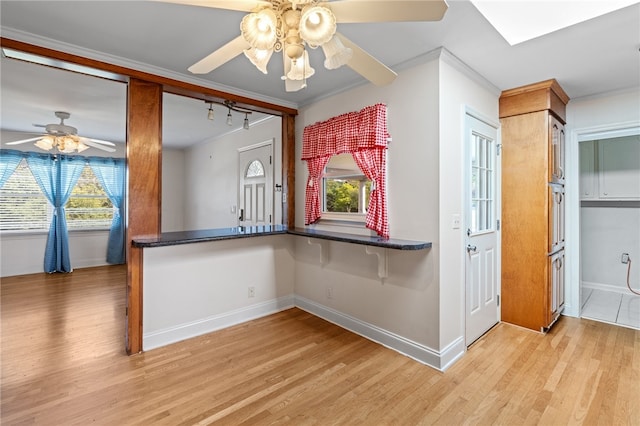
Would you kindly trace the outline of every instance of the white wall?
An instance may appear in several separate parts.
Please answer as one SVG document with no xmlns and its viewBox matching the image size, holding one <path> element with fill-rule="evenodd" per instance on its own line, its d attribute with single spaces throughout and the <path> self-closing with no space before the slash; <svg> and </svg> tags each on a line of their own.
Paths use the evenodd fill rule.
<svg viewBox="0 0 640 426">
<path fill-rule="evenodd" d="M 581 276 L 580 252 L 581 242 L 580 227 L 579 174 L 579 140 L 596 139 L 604 134 L 640 126 L 640 87 L 631 89 L 571 100 L 567 106 L 567 140 L 566 165 L 567 173 L 566 194 L 567 198 L 566 215 L 567 231 L 566 238 L 567 244 L 566 301 L 564 314 L 572 316 L 580 316 L 580 288 Z"/>
<path fill-rule="evenodd" d="M 592 288 L 628 293 L 626 283 L 627 265 L 621 263 L 621 253 L 628 253 L 632 260 L 630 281 L 632 288 L 638 288 L 640 284 L 640 252 L 640 208 L 636 207 L 582 207 L 580 220 L 581 234 L 581 268 L 583 285 Z"/>
<path fill-rule="evenodd" d="M 274 185 L 282 184 L 281 163 L 281 135 L 282 129 L 280 117 L 274 117 L 259 123 L 253 123 L 250 130 L 240 130 L 217 139 L 206 141 L 185 151 L 185 181 L 184 204 L 189 207 L 184 211 L 184 229 L 189 230 L 234 227 L 238 225 L 238 211 L 232 213 L 231 206 L 238 206 L 238 149 L 269 140 L 274 139 Z M 282 215 L 281 202 L 282 192 L 276 192 L 274 201 L 275 211 L 275 223 L 280 223 Z"/>
<path fill-rule="evenodd" d="M 185 191 L 185 150 L 169 149 L 163 148 L 162 155 L 162 184 L 161 217 L 161 232 L 184 231 Z"/>
<path fill-rule="evenodd" d="M 279 235 L 144 249 L 143 316 L 143 345 L 146 350 L 209 332 L 276 312 L 293 306 L 294 274 L 293 241 L 289 235 Z M 249 297 L 248 287 L 255 287 L 255 297 Z"/>
<path fill-rule="evenodd" d="M 4 277 L 25 274 L 40 273 L 44 272 L 44 257 L 47 233 L 3 233 L 0 238 L 0 276 Z M 69 231 L 69 237 L 71 264 L 72 268 L 80 268 L 107 265 L 106 258 L 108 238 L 109 231 Z"/>
<path fill-rule="evenodd" d="M 440 280 L 440 347 L 446 347 L 465 334 L 465 264 L 466 256 L 464 234 L 465 230 L 470 227 L 470 218 L 465 217 L 464 200 L 464 160 L 465 150 L 464 145 L 465 114 L 468 109 L 490 123 L 499 128 L 498 102 L 500 91 L 479 77 L 449 53 L 444 50 L 440 64 L 440 89 L 439 184 Z M 464 224 L 457 229 L 452 228 L 453 214 L 460 214 Z"/>
<path fill-rule="evenodd" d="M 462 142 L 465 105 L 469 105 L 497 122 L 498 91 L 488 90 L 468 75 L 472 73 L 443 50 L 433 55 L 427 62 L 402 71 L 392 85 L 385 87 L 364 86 L 336 95 L 300 109 L 296 124 L 296 158 L 300 158 L 303 127 L 309 124 L 380 102 L 387 104 L 389 131 L 393 139 L 388 150 L 388 188 L 390 233 L 392 238 L 431 241 L 432 249 L 415 252 L 388 250 L 389 277 L 383 280 L 377 276 L 377 257 L 366 254 L 364 248 L 346 243 L 331 243 L 327 245 L 329 261 L 321 265 L 318 245 L 310 245 L 305 238 L 298 237 L 296 244 L 296 303 L 336 322 L 354 323 L 362 334 L 383 334 L 392 344 L 412 348 L 411 355 L 438 368 L 443 368 L 464 350 L 464 269 L 461 230 L 450 230 L 450 218 L 453 213 L 462 213 Z M 304 226 L 304 198 L 307 170 L 305 162 L 296 160 L 296 226 Z M 332 286 L 332 299 L 327 296 L 327 286 Z"/>
</svg>

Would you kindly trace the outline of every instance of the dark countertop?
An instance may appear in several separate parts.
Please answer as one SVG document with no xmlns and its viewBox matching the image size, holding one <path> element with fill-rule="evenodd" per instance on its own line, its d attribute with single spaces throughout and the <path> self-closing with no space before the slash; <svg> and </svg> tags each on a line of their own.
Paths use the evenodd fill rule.
<svg viewBox="0 0 640 426">
<path fill-rule="evenodd" d="M 351 243 L 356 244 L 402 250 L 420 250 L 432 247 L 432 242 L 427 242 L 396 239 L 386 239 L 376 236 L 367 236 L 352 234 L 303 228 L 294 228 L 287 231 L 289 234 L 314 238 Z"/>
<path fill-rule="evenodd" d="M 287 227 L 280 225 L 262 226 L 242 227 L 222 228 L 202 230 L 184 231 L 170 232 L 162 233 L 158 238 L 137 238 L 132 241 L 132 246 L 141 248 L 170 246 L 203 242 L 243 238 L 283 234 L 287 234 Z"/>
<path fill-rule="evenodd" d="M 344 233 L 302 228 L 289 229 L 282 225 L 269 226 L 236 227 L 201 230 L 172 232 L 162 233 L 158 238 L 137 238 L 132 241 L 133 247 L 145 248 L 170 246 L 203 242 L 275 235 L 287 234 L 356 244 L 402 250 L 420 250 L 432 247 L 432 242 L 427 242 L 396 239 L 385 239 L 375 236 L 366 236 Z"/>
</svg>

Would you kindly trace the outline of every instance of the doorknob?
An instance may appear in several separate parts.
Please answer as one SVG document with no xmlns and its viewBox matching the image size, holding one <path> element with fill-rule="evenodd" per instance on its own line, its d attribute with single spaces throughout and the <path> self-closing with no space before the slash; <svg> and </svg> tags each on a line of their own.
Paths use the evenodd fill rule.
<svg viewBox="0 0 640 426">
<path fill-rule="evenodd" d="M 472 252 L 476 252 L 477 248 L 476 246 L 471 246 L 473 245 L 468 244 L 466 248 L 467 252 L 471 253 Z"/>
<path fill-rule="evenodd" d="M 244 209 L 240 209 L 240 214 L 239 219 L 240 221 L 244 221 Z"/>
</svg>

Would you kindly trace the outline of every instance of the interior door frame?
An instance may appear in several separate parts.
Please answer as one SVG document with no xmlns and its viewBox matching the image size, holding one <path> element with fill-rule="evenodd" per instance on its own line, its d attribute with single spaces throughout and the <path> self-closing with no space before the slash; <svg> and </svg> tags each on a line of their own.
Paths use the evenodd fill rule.
<svg viewBox="0 0 640 426">
<path fill-rule="evenodd" d="M 496 133 L 495 146 L 496 151 L 495 162 L 495 219 L 501 223 L 502 177 L 502 169 L 500 152 L 502 145 L 501 138 L 500 123 L 472 108 L 465 105 L 463 113 L 463 140 L 462 138 L 463 185 L 462 224 L 461 247 L 464 252 L 464 258 L 463 262 L 464 272 L 463 292 L 464 296 L 463 301 L 465 346 L 469 346 L 473 342 L 468 342 L 466 333 L 467 325 L 467 255 L 466 249 L 467 241 L 466 231 L 467 227 L 466 224 L 470 223 L 470 218 L 468 214 L 470 210 L 468 204 L 470 201 L 467 196 L 470 190 L 467 163 L 470 153 L 470 147 L 467 143 L 467 133 L 469 129 L 467 122 L 468 118 L 473 118 L 495 129 Z M 499 225 L 496 229 L 496 293 L 499 298 L 501 294 L 501 228 Z M 497 323 L 501 322 L 501 304 L 499 303 L 497 307 Z"/>
<path fill-rule="evenodd" d="M 565 307 L 562 314 L 567 316 L 576 317 L 581 317 L 581 254 L 580 250 L 581 246 L 580 193 L 580 178 L 579 143 L 592 140 L 640 134 L 640 121 L 628 121 L 596 126 L 572 129 L 567 142 L 565 157 L 566 180 L 565 187 L 565 266 Z"/>
</svg>

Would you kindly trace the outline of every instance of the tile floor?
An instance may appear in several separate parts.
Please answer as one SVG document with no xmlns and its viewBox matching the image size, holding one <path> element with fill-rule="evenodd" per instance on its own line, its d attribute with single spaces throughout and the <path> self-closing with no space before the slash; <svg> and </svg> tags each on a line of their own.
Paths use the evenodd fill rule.
<svg viewBox="0 0 640 426">
<path fill-rule="evenodd" d="M 607 291 L 596 289 L 582 288 L 582 317 L 599 321 L 617 324 L 628 327 L 634 328 L 640 330 L 640 296 L 630 293 L 632 292 L 620 293 Z"/>
</svg>

